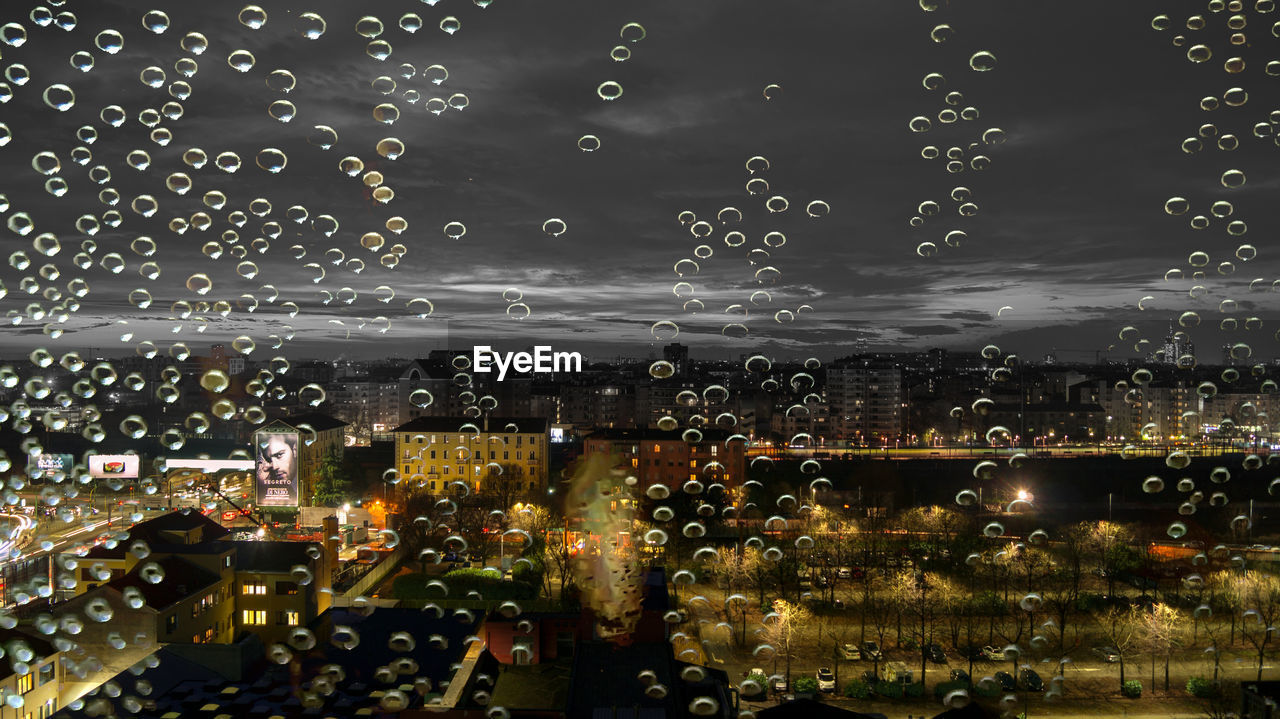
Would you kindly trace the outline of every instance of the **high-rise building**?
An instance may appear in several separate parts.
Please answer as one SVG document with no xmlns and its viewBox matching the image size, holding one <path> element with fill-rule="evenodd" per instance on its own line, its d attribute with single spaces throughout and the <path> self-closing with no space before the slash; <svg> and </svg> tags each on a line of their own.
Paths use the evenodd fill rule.
<svg viewBox="0 0 1280 719">
<path fill-rule="evenodd" d="M 688 371 L 689 351 L 688 347 L 679 343 L 674 342 L 667 345 L 663 348 L 663 354 L 664 360 L 672 364 L 675 370 L 674 377 L 682 377 L 686 376 Z"/>
<path fill-rule="evenodd" d="M 1175 331 L 1171 324 L 1162 348 L 1162 360 L 1164 364 L 1177 365 L 1180 358 L 1186 356 L 1194 356 L 1194 344 L 1185 332 Z"/>
<path fill-rule="evenodd" d="M 826 390 L 830 416 L 829 426 L 834 429 L 836 437 L 864 444 L 875 445 L 893 441 L 903 435 L 906 403 L 901 368 L 893 363 L 880 360 L 852 358 L 838 361 L 826 370 Z"/>
</svg>

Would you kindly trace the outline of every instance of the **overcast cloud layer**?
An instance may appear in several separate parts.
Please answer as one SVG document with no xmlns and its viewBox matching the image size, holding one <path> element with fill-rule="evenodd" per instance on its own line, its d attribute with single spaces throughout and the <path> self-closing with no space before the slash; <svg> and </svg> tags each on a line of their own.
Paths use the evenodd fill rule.
<svg viewBox="0 0 1280 719">
<path fill-rule="evenodd" d="M 598 355 L 647 354 L 672 337 L 665 320 L 703 357 L 736 357 L 745 352 L 830 357 L 861 349 L 978 348 L 990 342 L 1033 359 L 1056 347 L 1064 360 L 1092 360 L 1095 350 L 1131 355 L 1141 337 L 1157 344 L 1182 315 L 1204 363 L 1220 362 L 1223 343 L 1248 343 L 1254 359 L 1274 357 L 1277 206 L 1276 114 L 1277 13 L 1260 14 L 1247 2 L 1243 45 L 1231 45 L 1227 13 L 1209 13 L 1204 3 L 1081 1 L 1069 5 L 986 0 L 924 10 L 915 2 L 541 2 L 444 0 L 434 5 L 417 2 L 261 3 L 268 21 L 256 30 L 237 21 L 242 4 L 70 2 L 49 11 L 77 15 L 70 31 L 32 21 L 33 4 L 7 3 L 0 21 L 21 24 L 26 42 L 0 46 L 12 96 L 0 109 L 11 140 L 0 149 L 8 218 L 27 212 L 35 229 L 25 236 L 4 228 L 5 349 L 132 351 L 137 342 L 186 343 L 199 353 L 211 342 L 250 337 L 259 355 L 367 357 L 416 354 L 445 345 L 545 343 Z M 173 102 L 178 79 L 192 86 L 165 147 L 154 142 L 139 113 Z M 379 62 L 355 29 L 364 13 L 380 18 L 392 54 Z M 53 197 L 31 161 L 42 150 L 55 153 L 70 191 Z M 367 184 L 338 170 L 345 157 L 358 157 L 395 195 L 383 204 Z M 75 90 L 75 106 L 61 113 L 42 102 L 44 89 L 57 82 Z M 76 277 L 90 288 L 64 322 L 54 323 Z M 276 174 L 254 164 L 262 148 L 280 149 L 289 162 Z M 124 35 L 123 49 L 112 55 L 95 46 L 95 35 L 108 28 Z M 301 14 L 311 10 L 328 22 L 320 39 L 303 38 Z M 316 124 L 333 127 L 339 141 L 328 151 L 307 142 Z M 144 12 L 165 11 L 171 23 L 160 35 L 143 28 Z M 406 148 L 394 161 L 374 149 L 383 138 L 399 138 Z M 249 50 L 257 62 L 243 74 L 227 64 L 236 50 Z M 272 118 L 267 107 L 281 99 L 297 107 L 287 124 Z M 188 31 L 207 36 L 208 49 L 196 55 L 181 46 Z M 159 210 L 145 218 L 130 207 L 138 195 L 154 196 Z M 216 170 L 214 157 L 228 151 L 242 159 L 234 174 Z M 192 188 L 182 196 L 166 189 L 166 176 L 188 174 Z M 994 70 L 975 72 L 969 58 L 981 50 L 996 56 Z M 108 105 L 123 107 L 127 120 L 116 129 L 98 115 Z M 267 81 L 278 68 L 297 77 L 287 94 Z M 45 257 L 32 241 L 53 232 L 62 249 Z M 596 92 L 606 80 L 621 84 L 623 96 L 606 102 Z M 1198 43 L 1213 50 L 1208 62 L 1189 63 L 1187 50 Z M 1222 173 L 1235 168 L 1248 178 L 1243 187 L 1224 188 Z M 1176 195 L 1190 200 L 1190 210 L 1174 217 L 1163 208 Z M 82 73 L 68 61 L 79 50 L 91 54 L 94 68 Z M 399 110 L 392 125 L 374 119 L 380 102 Z M 399 26 L 406 12 L 420 15 L 422 28 L 410 34 Z M 155 89 L 139 78 L 149 65 L 165 72 Z M 86 269 L 75 264 L 85 239 L 96 243 Z M 1231 87 L 1249 93 L 1240 107 L 1221 103 Z M 199 63 L 194 77 L 183 77 L 175 63 L 186 57 Z M 619 34 L 632 21 L 647 31 L 636 43 Z M 183 162 L 193 147 L 209 156 L 202 169 Z M 1232 203 L 1231 217 L 1215 217 L 1209 207 L 1221 199 Z M 219 210 L 201 201 L 213 189 L 229 198 Z M 585 153 L 577 144 L 585 134 L 599 137 L 600 149 Z M 946 152 L 961 151 L 961 172 L 947 172 Z M 128 166 L 135 149 L 150 155 L 145 170 Z M 423 73 L 434 64 L 448 69 L 439 86 Z M 1002 145 L 982 141 L 990 127 L 1004 130 Z M 1224 133 L 1238 137 L 1238 150 L 1218 149 Z M 270 201 L 263 217 L 249 212 L 255 197 Z M 827 202 L 829 215 L 809 217 L 812 201 Z M 1183 139 L 1199 136 L 1203 150 L 1184 153 Z M 921 81 L 932 72 L 946 79 L 932 92 Z M 1163 12 L 1173 29 L 1155 31 L 1151 19 Z M 85 124 L 98 132 L 92 145 L 76 137 Z M 1185 29 L 1194 13 L 1205 14 L 1204 30 Z M 563 235 L 543 231 L 552 217 L 564 221 Z M 98 199 L 107 187 L 122 198 L 112 207 Z M 911 131 L 916 115 L 931 119 L 928 132 Z M 78 146 L 93 154 L 83 167 L 72 160 Z M 1245 71 L 1226 72 L 1224 61 L 1239 56 Z M 631 51 L 624 63 L 609 58 L 615 45 Z M 752 178 L 767 180 L 768 191 L 748 193 Z M 338 222 L 332 237 L 323 234 L 323 214 Z M 466 108 L 428 110 L 432 98 Z M 967 233 L 954 247 L 943 240 L 952 229 Z M 447 16 L 461 24 L 452 35 L 439 29 Z M 978 117 L 944 123 L 944 110 Z M 455 240 L 444 229 L 455 221 L 467 229 Z M 290 207 L 306 208 L 307 221 L 292 222 Z M 99 165 L 111 173 L 100 185 L 90 175 Z M 395 216 L 408 226 L 398 235 L 386 223 Z M 1200 109 L 1206 95 L 1220 99 L 1216 110 Z M 923 159 L 930 144 L 945 157 Z M 174 217 L 193 225 L 176 233 Z"/>
</svg>

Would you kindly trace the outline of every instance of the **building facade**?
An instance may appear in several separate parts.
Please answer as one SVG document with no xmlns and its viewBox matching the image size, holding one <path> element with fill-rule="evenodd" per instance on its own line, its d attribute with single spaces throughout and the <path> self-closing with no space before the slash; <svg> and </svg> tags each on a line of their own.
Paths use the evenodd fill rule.
<svg viewBox="0 0 1280 719">
<path fill-rule="evenodd" d="M 729 489 L 745 481 L 745 441 L 728 441 L 730 433 L 716 430 L 702 430 L 696 441 L 692 441 L 679 430 L 644 429 L 602 429 L 584 438 L 584 454 L 603 453 L 618 457 L 621 467 L 634 474 L 643 486 L 659 483 L 676 490 L 689 481 L 698 481 L 705 484 L 720 483 Z"/>
<path fill-rule="evenodd" d="M 490 417 L 479 419 L 460 417 L 420 417 L 395 428 L 395 454 L 402 487 L 421 488 L 434 493 L 445 493 L 452 482 L 463 482 L 471 491 L 483 492 L 501 489 L 516 493 L 538 494 L 547 491 L 549 448 L 548 421 L 539 418 Z"/>
</svg>

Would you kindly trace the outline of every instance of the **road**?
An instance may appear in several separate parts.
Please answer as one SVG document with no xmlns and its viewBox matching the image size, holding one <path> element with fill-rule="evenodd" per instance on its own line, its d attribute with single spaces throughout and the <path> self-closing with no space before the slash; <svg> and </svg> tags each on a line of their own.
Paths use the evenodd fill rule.
<svg viewBox="0 0 1280 719">
<path fill-rule="evenodd" d="M 990 457 L 1007 458 L 1021 452 L 1032 458 L 1064 458 L 1121 455 L 1129 457 L 1164 457 L 1174 449 L 1184 451 L 1192 457 L 1212 457 L 1227 454 L 1244 454 L 1255 450 L 1220 446 L 1178 446 L 1106 444 L 1018 447 L 955 446 L 949 447 L 840 447 L 823 445 L 805 448 L 757 445 L 748 446 L 746 453 L 748 459 L 758 456 L 770 456 L 776 458 L 863 459 L 964 459 Z"/>
<path fill-rule="evenodd" d="M 0 520 L 4 523 L 2 533 L 0 533 L 0 556 L 7 559 L 15 548 L 19 548 L 29 540 L 28 535 L 35 525 L 35 521 L 30 517 L 21 513 L 12 514 L 8 513 L 0 513 Z"/>
</svg>

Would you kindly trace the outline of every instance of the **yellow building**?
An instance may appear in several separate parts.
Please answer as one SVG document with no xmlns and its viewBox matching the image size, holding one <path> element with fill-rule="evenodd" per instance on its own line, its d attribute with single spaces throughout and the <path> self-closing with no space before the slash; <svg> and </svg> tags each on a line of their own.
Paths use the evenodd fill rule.
<svg viewBox="0 0 1280 719">
<path fill-rule="evenodd" d="M 63 682 L 63 670 L 57 649 L 51 644 L 43 639 L 16 631 L 0 629 L 0 646 L 5 649 L 6 659 L 0 663 L 0 692 L 7 696 L 14 695 L 21 697 L 23 706 L 15 708 L 10 705 L 0 708 L 0 717 L 22 719 L 49 719 L 59 708 L 59 690 Z M 13 670 L 13 664 L 26 661 L 30 670 L 20 675 Z"/>
<path fill-rule="evenodd" d="M 331 604 L 332 570 L 321 545 L 307 542 L 251 542 L 225 542 L 236 547 L 235 575 L 234 580 L 236 637 L 244 630 L 257 634 L 265 644 L 285 641 L 292 628 L 307 625 Z"/>
<path fill-rule="evenodd" d="M 432 493 L 446 494 L 451 483 L 460 481 L 476 492 L 505 491 L 520 494 L 545 494 L 547 484 L 549 441 L 547 420 L 542 418 L 508 418 L 490 417 L 482 419 L 439 417 L 419 417 L 394 429 L 396 462 L 403 488 L 408 491 L 421 487 Z"/>
<path fill-rule="evenodd" d="M 326 609 L 331 602 L 332 566 L 321 544 L 304 542 L 228 540 L 229 531 L 198 512 L 174 512 L 133 526 L 127 540 L 94 548 L 84 557 L 63 557 L 61 562 L 77 561 L 73 574 L 77 580 L 72 599 L 57 606 L 82 613 L 91 599 L 107 602 L 114 614 L 112 625 L 103 629 L 101 640 L 106 643 L 110 631 L 117 631 L 130 643 L 139 633 L 153 641 L 172 643 L 231 643 L 247 630 L 259 635 L 265 644 L 284 640 L 291 627 L 304 626 Z M 129 596 L 142 596 L 144 607 L 129 606 Z"/>
</svg>

